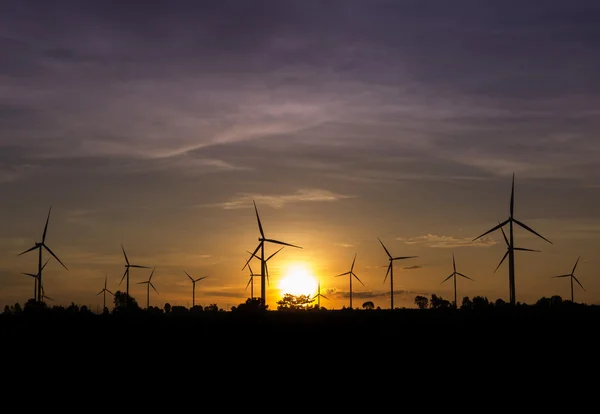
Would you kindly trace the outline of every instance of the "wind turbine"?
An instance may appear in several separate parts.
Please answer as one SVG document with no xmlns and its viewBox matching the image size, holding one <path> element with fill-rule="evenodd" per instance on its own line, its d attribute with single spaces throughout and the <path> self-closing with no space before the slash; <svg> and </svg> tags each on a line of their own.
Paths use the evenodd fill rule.
<svg viewBox="0 0 600 414">
<path fill-rule="evenodd" d="M 105 282 L 104 287 L 101 291 L 96 294 L 99 295 L 103 293 L 103 313 L 105 308 L 106 310 L 106 291 L 114 296 L 114 293 L 107 289 L 107 275 L 105 275 Z"/>
<path fill-rule="evenodd" d="M 351 266 L 350 271 L 339 274 L 334 277 L 337 277 L 347 275 L 349 275 L 349 280 L 350 294 L 349 298 L 350 304 L 350 309 L 352 309 L 352 278 L 355 277 L 364 287 L 364 284 L 353 271 L 357 254 L 355 252 L 355 255 Z"/>
<path fill-rule="evenodd" d="M 195 292 L 196 282 L 197 282 L 206 278 L 210 276 L 204 276 L 197 279 L 193 279 L 185 270 L 184 272 L 189 278 L 192 282 L 193 286 L 192 305 L 193 308 L 195 305 Z"/>
<path fill-rule="evenodd" d="M 37 293 L 35 297 L 34 295 L 34 300 L 41 300 L 42 296 L 42 270 L 44 266 L 42 266 L 42 249 L 47 249 L 45 250 L 49 253 L 67 270 L 68 269 L 64 264 L 45 243 L 49 220 L 52 207 L 50 207 L 44 229 L 41 242 L 35 242 L 34 246 L 20 253 L 19 256 L 33 250 L 38 249 L 38 256 Z"/>
<path fill-rule="evenodd" d="M 320 279 L 318 282 L 318 293 L 314 296 L 317 298 L 318 304 L 317 304 L 319 308 L 321 307 L 320 304 L 320 298 L 322 297 L 328 300 L 329 300 L 328 298 L 320 293 Z M 314 301 L 314 298 L 313 299 Z"/>
<path fill-rule="evenodd" d="M 487 231 L 474 239 L 472 240 L 474 241 L 498 229 L 500 229 L 507 224 L 509 225 L 509 235 L 508 244 L 509 248 L 508 252 L 509 264 L 509 282 L 510 304 L 515 306 L 516 302 L 515 281 L 515 274 L 514 251 L 514 240 L 513 223 L 534 234 L 551 244 L 553 243 L 545 238 L 525 224 L 514 218 L 514 173 L 513 173 L 511 193 L 509 215 L 508 219 Z"/>
<path fill-rule="evenodd" d="M 571 302 L 575 303 L 574 302 L 573 284 L 573 280 L 575 280 L 580 286 L 584 291 L 585 289 L 579 281 L 575 276 L 574 273 L 580 258 L 579 256 L 570 274 L 561 275 L 557 276 L 553 276 L 553 278 L 571 277 L 570 278 L 571 298 Z"/>
<path fill-rule="evenodd" d="M 250 266 L 250 264 L 248 264 L 248 267 L 250 272 L 250 276 L 247 284 L 245 288 L 245 290 L 247 289 L 250 284 L 251 288 L 251 299 L 254 299 L 254 285 L 253 280 L 254 276 L 261 276 L 258 274 L 254 274 Z"/>
<path fill-rule="evenodd" d="M 254 251 L 242 269 L 243 270 L 248 264 L 252 257 L 256 257 L 256 254 L 260 248 L 261 252 L 260 254 L 261 268 L 261 300 L 263 305 L 266 306 L 266 291 L 265 278 L 267 270 L 266 269 L 266 263 L 264 249 L 264 245 L 266 242 L 276 244 L 298 248 L 302 248 L 302 247 L 284 242 L 272 239 L 266 238 L 263 229 L 260 219 L 255 201 L 253 200 L 256 216 L 260 233 L 260 235 L 258 239 L 259 243 Z"/>
<path fill-rule="evenodd" d="M 283 246 L 268 257 L 264 260 L 265 264 L 264 266 L 267 280 L 267 284 L 269 284 L 269 278 L 268 261 L 286 246 Z M 260 261 L 260 257 L 249 251 L 246 251 L 251 254 L 251 258 L 253 257 L 259 259 Z M 256 274 L 258 275 L 253 275 L 256 276 L 260 276 L 260 274 Z M 249 267 L 249 262 L 248 265 Z"/>
<path fill-rule="evenodd" d="M 34 278 L 34 293 L 33 297 L 35 301 L 36 300 L 37 294 L 39 274 L 40 273 L 36 274 L 22 272 L 22 274 L 30 276 Z M 41 269 L 43 270 L 43 269 L 49 261 L 51 259 L 47 259 Z"/>
<path fill-rule="evenodd" d="M 389 264 L 387 268 L 386 274 L 384 280 L 384 284 L 387 277 L 389 273 L 390 277 L 390 291 L 391 309 L 394 310 L 394 301 L 393 278 L 393 264 L 394 260 L 399 260 L 419 257 L 416 256 L 393 257 L 380 239 L 378 238 L 379 241 L 388 256 L 389 260 Z"/>
<path fill-rule="evenodd" d="M 43 284 L 41 287 L 41 295 L 42 301 L 43 303 L 44 299 L 47 299 L 51 301 L 53 301 L 55 300 L 45 295 L 43 287 Z"/>
<path fill-rule="evenodd" d="M 134 264 L 130 264 L 124 248 L 122 244 L 121 245 L 122 249 L 126 263 L 125 266 L 125 270 L 122 278 L 119 284 L 119 286 L 126 277 L 126 284 L 127 304 L 131 303 L 130 302 L 129 289 L 129 280 L 130 268 L 150 268 L 147 266 L 143 266 Z"/>
<path fill-rule="evenodd" d="M 454 305 L 456 310 L 458 308 L 457 303 L 457 296 L 456 281 L 456 277 L 457 275 L 473 281 L 475 281 L 473 279 L 459 272 L 457 272 L 456 268 L 455 257 L 453 253 L 453 273 L 441 282 L 442 283 L 446 282 L 448 279 L 453 278 L 454 286 Z"/>
<path fill-rule="evenodd" d="M 147 281 L 139 282 L 137 283 L 140 284 L 147 284 L 147 309 L 149 309 L 150 289 L 150 287 L 152 287 L 158 295 L 158 292 L 155 287 L 152 283 L 151 280 L 153 276 L 155 269 L 156 268 L 153 268 L 148 280 Z"/>
</svg>

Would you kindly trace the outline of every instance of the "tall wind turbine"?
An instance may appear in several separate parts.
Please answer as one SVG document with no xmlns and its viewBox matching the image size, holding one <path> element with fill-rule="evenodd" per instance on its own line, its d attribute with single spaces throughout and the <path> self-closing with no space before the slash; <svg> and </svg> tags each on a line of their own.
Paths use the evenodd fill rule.
<svg viewBox="0 0 600 414">
<path fill-rule="evenodd" d="M 131 303 L 130 302 L 129 289 L 129 282 L 130 268 L 150 268 L 147 266 L 143 266 L 134 264 L 130 264 L 124 248 L 122 244 L 121 245 L 122 249 L 126 263 L 125 266 L 125 270 L 122 278 L 119 284 L 120 285 L 126 277 L 126 284 L 127 304 Z"/>
<path fill-rule="evenodd" d="M 207 275 L 196 279 L 193 279 L 185 270 L 184 272 L 188 277 L 191 281 L 193 285 L 192 302 L 192 309 L 195 305 L 195 294 L 196 282 L 197 282 L 206 278 L 210 276 Z"/>
<path fill-rule="evenodd" d="M 152 283 L 151 280 L 153 276 L 155 269 L 153 268 L 148 280 L 146 281 L 138 282 L 138 284 L 147 284 L 147 309 L 149 309 L 150 292 L 150 288 L 151 286 L 158 295 L 158 292 L 155 287 Z"/>
<path fill-rule="evenodd" d="M 114 293 L 107 289 L 107 275 L 105 275 L 105 282 L 104 287 L 101 291 L 96 294 L 98 295 L 103 294 L 103 313 L 105 308 L 106 310 L 106 292 L 107 292 L 114 296 Z"/>
<path fill-rule="evenodd" d="M 64 264 L 45 243 L 50 215 L 52 207 L 50 207 L 44 229 L 41 242 L 35 242 L 33 247 L 18 254 L 21 255 L 33 250 L 38 249 L 38 260 L 37 289 L 37 293 L 33 300 L 41 301 L 42 295 L 42 270 L 44 266 L 42 266 L 42 249 L 45 249 L 49 253 L 67 270 L 68 270 Z"/>
<path fill-rule="evenodd" d="M 355 252 L 355 255 L 351 266 L 350 271 L 339 274 L 334 277 L 337 277 L 347 275 L 349 275 L 349 290 L 350 294 L 349 297 L 349 301 L 350 309 L 352 309 L 352 293 L 353 295 L 352 286 L 352 278 L 355 277 L 364 287 L 364 284 L 353 271 L 357 254 Z"/>
<path fill-rule="evenodd" d="M 508 244 L 510 248 L 508 252 L 509 264 L 509 270 L 510 302 L 512 306 L 516 304 L 515 280 L 514 245 L 514 240 L 513 223 L 534 234 L 551 244 L 553 243 L 536 232 L 528 226 L 514 218 L 514 173 L 513 173 L 511 193 L 509 215 L 508 219 L 487 231 L 474 239 L 472 240 L 474 241 L 498 229 L 500 229 L 507 224 L 509 225 L 509 240 Z"/>
<path fill-rule="evenodd" d="M 456 277 L 457 275 L 473 281 L 475 281 L 474 280 L 467 276 L 459 272 L 457 272 L 456 268 L 455 257 L 453 253 L 453 273 L 441 282 L 442 283 L 446 282 L 448 279 L 453 278 L 454 286 L 454 305 L 456 310 L 458 308 L 457 303 L 457 296 L 456 281 Z"/>
<path fill-rule="evenodd" d="M 260 235 L 258 239 L 259 243 L 254 251 L 242 269 L 243 270 L 248 264 L 251 259 L 256 256 L 256 254 L 260 248 L 261 274 L 260 272 L 261 280 L 261 300 L 263 305 L 266 306 L 266 287 L 265 282 L 266 272 L 266 262 L 265 258 L 264 245 L 266 242 L 276 244 L 298 248 L 302 248 L 302 247 L 284 242 L 272 239 L 266 238 L 263 229 L 260 219 L 256 204 L 253 199 L 256 216 L 260 233 Z"/>
<path fill-rule="evenodd" d="M 317 304 L 319 308 L 321 307 L 320 304 L 320 298 L 323 297 L 325 299 L 329 300 L 328 298 L 320 293 L 321 290 L 320 285 L 320 279 L 318 282 L 318 293 L 314 296 L 317 298 L 318 304 Z M 314 301 L 314 298 L 313 299 Z"/>
<path fill-rule="evenodd" d="M 506 258 L 510 253 L 511 251 L 516 250 L 523 251 L 536 252 L 540 252 L 540 250 L 537 250 L 525 248 L 512 247 L 509 242 L 503 229 L 502 227 L 501 229 L 504 239 L 507 246 L 507 250 L 504 255 L 503 257 L 494 271 L 494 274 Z"/>
<path fill-rule="evenodd" d="M 30 276 L 34 278 L 34 293 L 33 298 L 35 302 L 37 295 L 38 284 L 39 276 L 39 272 L 38 274 L 28 273 L 22 272 L 22 274 Z M 47 259 L 41 269 L 43 270 L 45 266 L 46 266 L 50 259 Z"/>
<path fill-rule="evenodd" d="M 578 257 L 573 268 L 571 273 L 563 275 L 555 276 L 552 277 L 555 278 L 570 277 L 571 298 L 571 302 L 575 303 L 574 302 L 573 284 L 573 280 L 575 280 L 580 286 L 584 291 L 585 289 L 579 281 L 575 276 L 574 273 L 578 263 L 580 257 Z"/>
<path fill-rule="evenodd" d="M 393 257 L 380 239 L 378 238 L 387 255 L 389 259 L 389 263 L 384 280 L 384 284 L 387 277 L 389 273 L 390 277 L 390 291 L 391 309 L 394 310 L 394 301 L 393 278 L 393 263 L 395 260 L 399 260 L 419 257 L 416 256 Z"/>
</svg>

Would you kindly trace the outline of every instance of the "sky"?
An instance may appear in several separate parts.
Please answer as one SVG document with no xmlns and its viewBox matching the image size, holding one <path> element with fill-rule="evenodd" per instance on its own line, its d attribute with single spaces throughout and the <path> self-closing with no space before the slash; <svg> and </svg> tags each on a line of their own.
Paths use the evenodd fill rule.
<svg viewBox="0 0 600 414">
<path fill-rule="evenodd" d="M 33 280 L 21 272 L 37 273 L 36 253 L 18 254 L 39 242 L 51 206 L 46 243 L 69 269 L 50 259 L 42 276 L 49 305 L 86 305 L 95 311 L 102 307 L 104 280 L 112 292 L 125 289 L 123 245 L 131 263 L 151 268 L 130 270 L 130 294 L 145 308 L 147 280 L 154 267 L 150 306 L 192 306 L 192 284 L 185 272 L 195 278 L 209 276 L 196 284 L 196 305 L 216 304 L 227 311 L 250 297 L 248 269 L 241 270 L 259 238 L 254 201 L 267 237 L 303 247 L 286 247 L 269 261 L 268 306 L 275 310 L 284 292 L 279 285 L 300 268 L 321 284 L 321 305 L 334 310 L 349 305 L 349 278 L 335 276 L 348 271 L 356 254 L 353 301 L 356 308 L 368 300 L 384 309 L 390 306 L 389 277 L 384 282 L 388 260 L 379 237 L 393 256 L 419 256 L 394 262 L 394 306 L 415 308 L 414 297 L 435 294 L 452 301 L 454 293 L 451 279 L 453 254 L 459 271 L 474 280 L 458 279 L 456 295 L 509 300 L 507 260 L 494 272 L 507 247 L 498 230 L 473 243 L 473 239 L 508 217 L 512 175 L 515 175 L 515 217 L 551 241 L 552 245 L 521 228 L 515 228 L 515 245 L 541 252 L 516 252 L 516 301 L 532 304 L 545 295 L 570 298 L 569 279 L 551 277 L 569 273 L 580 256 L 575 275 L 586 289 L 575 286 L 575 302 L 600 304 L 599 250 L 600 246 L 600 26 L 600 5 L 597 1 L 353 0 L 310 1 L 282 0 L 155 1 L 149 2 L 4 0 L 0 8 L 0 308 L 32 298 Z M 255 297 L 261 293 L 258 277 L 254 286 Z M 253 260 L 253 272 L 260 272 L 260 262 Z M 267 256 L 278 247 L 266 245 Z"/>
</svg>

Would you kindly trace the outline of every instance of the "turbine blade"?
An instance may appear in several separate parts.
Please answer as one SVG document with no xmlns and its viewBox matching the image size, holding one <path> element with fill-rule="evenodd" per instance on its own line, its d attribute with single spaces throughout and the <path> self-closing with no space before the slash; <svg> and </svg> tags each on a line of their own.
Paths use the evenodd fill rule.
<svg viewBox="0 0 600 414">
<path fill-rule="evenodd" d="M 273 243 L 282 245 L 287 246 L 299 248 L 303 249 L 302 248 L 302 247 L 288 243 L 272 239 L 264 239 L 264 241 Z"/>
<path fill-rule="evenodd" d="M 580 286 L 584 291 L 585 289 L 583 286 L 575 276 L 573 276 L 573 278 Z"/>
<path fill-rule="evenodd" d="M 122 244 L 121 245 L 122 249 L 127 265 L 129 265 L 129 261 L 124 248 Z"/>
<path fill-rule="evenodd" d="M 393 260 L 398 260 L 405 259 L 416 258 L 419 256 L 406 256 L 402 257 L 395 257 L 391 259 Z"/>
<path fill-rule="evenodd" d="M 513 217 L 514 209 L 514 174 L 513 172 L 512 183 L 511 191 L 510 208 L 510 215 L 511 219 Z"/>
<path fill-rule="evenodd" d="M 384 278 L 384 284 L 387 279 L 388 275 L 390 272 L 393 265 L 393 263 L 391 259 L 390 262 L 387 268 L 386 274 Z"/>
<path fill-rule="evenodd" d="M 22 272 L 22 274 L 27 275 L 33 277 L 38 277 L 38 276 L 37 274 L 27 273 Z"/>
<path fill-rule="evenodd" d="M 138 268 L 144 268 L 148 269 L 150 268 L 149 266 L 135 265 L 129 265 L 129 267 Z"/>
<path fill-rule="evenodd" d="M 357 258 L 357 253 L 355 253 L 355 257 L 354 255 L 353 261 L 352 263 L 350 272 L 352 272 L 355 264 L 356 256 Z"/>
<path fill-rule="evenodd" d="M 456 274 L 461 276 L 467 279 L 474 281 L 475 280 L 459 272 L 456 273 Z"/>
<path fill-rule="evenodd" d="M 494 271 L 494 273 L 495 273 L 506 258 L 509 252 L 508 250 L 507 250 L 502 259 L 499 263 L 498 265 Z"/>
<path fill-rule="evenodd" d="M 474 241 L 496 230 L 503 227 L 504 225 L 508 223 L 510 219 L 508 219 L 503 222 L 495 226 L 489 230 L 477 237 L 472 240 L 473 241 Z"/>
<path fill-rule="evenodd" d="M 253 273 L 253 272 L 249 263 L 248 266 L 251 276 Z"/>
<path fill-rule="evenodd" d="M 194 281 L 194 280 L 185 270 L 184 272 L 193 283 Z"/>
<path fill-rule="evenodd" d="M 575 264 L 571 273 L 574 274 L 576 268 L 579 260 L 580 259 L 580 255 L 577 259 L 576 263 Z"/>
<path fill-rule="evenodd" d="M 206 276 L 204 276 L 199 278 L 194 281 L 197 282 L 206 278 L 210 276 L 208 275 Z"/>
<path fill-rule="evenodd" d="M 153 268 L 149 278 L 149 282 L 152 278 L 155 270 L 155 268 Z"/>
<path fill-rule="evenodd" d="M 252 281 L 253 277 L 254 276 L 250 276 L 250 277 L 247 284 L 245 288 L 246 291 L 248 287 Z"/>
<path fill-rule="evenodd" d="M 257 219 L 259 230 L 262 238 L 264 239 L 265 237 L 263 229 L 259 215 L 255 201 L 253 199 L 253 202 Z"/>
<path fill-rule="evenodd" d="M 536 252 L 540 252 L 542 251 L 532 249 L 524 248 L 519 248 L 516 247 L 512 249 L 514 250 L 525 251 Z"/>
<path fill-rule="evenodd" d="M 346 272 L 344 273 L 342 273 L 340 274 L 334 276 L 337 277 L 347 275 L 352 273 L 350 272 Z"/>
<path fill-rule="evenodd" d="M 360 280 L 356 274 L 352 273 L 350 274 L 353 276 L 364 286 L 364 283 Z"/>
<path fill-rule="evenodd" d="M 126 276 L 128 272 L 128 268 L 126 268 L 122 278 L 119 284 L 119 287 L 121 283 L 122 283 Z"/>
<path fill-rule="evenodd" d="M 50 207 L 47 218 L 44 229 L 42 239 L 42 245 L 45 241 L 49 220 L 52 207 Z"/>
<path fill-rule="evenodd" d="M 154 290 L 157 294 L 159 294 L 154 285 L 150 282 L 148 282 L 149 284 Z"/>
<path fill-rule="evenodd" d="M 255 250 L 245 264 L 242 269 L 242 270 L 246 269 L 244 268 L 249 265 L 249 263 L 253 257 L 258 257 L 256 256 L 255 256 L 258 251 L 262 245 L 263 243 L 263 241 L 261 241 L 257 246 Z"/>
<path fill-rule="evenodd" d="M 320 294 L 320 296 L 328 300 L 330 299 L 325 296 Z"/>
<path fill-rule="evenodd" d="M 521 222 L 515 219 L 513 219 L 514 222 L 523 228 L 527 230 L 541 238 L 548 242 L 548 243 L 552 244 L 552 242 L 547 239 L 532 229 L 528 226 Z"/>
<path fill-rule="evenodd" d="M 510 244 L 507 237 L 505 232 L 504 231 L 502 227 L 499 229 L 501 229 L 503 237 L 507 246 L 510 247 Z"/>
<path fill-rule="evenodd" d="M 37 244 L 32 247 L 22 252 L 17 256 L 19 256 L 26 253 L 31 251 L 39 247 Z"/>
<path fill-rule="evenodd" d="M 454 252 L 452 255 L 453 259 L 453 269 L 454 273 L 456 273 L 456 269 L 455 258 Z"/>
<path fill-rule="evenodd" d="M 41 245 L 58 261 L 67 271 L 68 269 L 64 264 L 54 253 L 47 245 L 43 244 Z"/>
<path fill-rule="evenodd" d="M 277 254 L 278 252 L 282 250 L 285 246 L 283 246 L 274 253 L 269 256 L 265 261 L 267 261 Z"/>
<path fill-rule="evenodd" d="M 447 278 L 443 280 L 440 284 L 442 284 L 451 278 L 455 275 L 455 273 L 451 273 L 453 274 L 450 274 Z"/>
<path fill-rule="evenodd" d="M 105 291 L 113 295 L 114 297 L 114 293 L 111 291 L 107 289 L 105 289 Z"/>
<path fill-rule="evenodd" d="M 564 274 L 566 275 L 553 276 L 551 277 L 555 278 L 570 277 L 573 275 L 569 274 Z"/>
<path fill-rule="evenodd" d="M 381 242 L 380 243 L 384 249 L 389 258 L 392 259 L 392 256 L 391 255 L 381 240 L 379 238 L 377 239 Z"/>
<path fill-rule="evenodd" d="M 103 290 L 102 290 L 98 293 L 96 294 L 99 295 L 103 293 L 105 291 Z"/>
</svg>

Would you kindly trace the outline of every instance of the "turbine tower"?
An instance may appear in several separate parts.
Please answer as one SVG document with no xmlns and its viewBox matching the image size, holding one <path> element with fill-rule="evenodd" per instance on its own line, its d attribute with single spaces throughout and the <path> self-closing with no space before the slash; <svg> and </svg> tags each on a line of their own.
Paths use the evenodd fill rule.
<svg viewBox="0 0 600 414">
<path fill-rule="evenodd" d="M 394 260 L 399 260 L 419 257 L 416 256 L 393 257 L 380 239 L 378 239 L 385 251 L 388 256 L 389 260 L 389 264 L 387 268 L 386 274 L 384 280 L 384 284 L 387 277 L 389 273 L 390 277 L 390 293 L 391 309 L 394 310 L 394 305 L 393 270 L 393 264 Z"/>
<path fill-rule="evenodd" d="M 487 231 L 474 239 L 472 240 L 474 241 L 496 230 L 500 229 L 507 224 L 509 225 L 509 239 L 508 244 L 510 248 L 508 252 L 509 266 L 509 282 L 510 304 L 515 306 L 516 302 L 515 278 L 514 245 L 514 233 L 513 228 L 515 224 L 532 233 L 551 244 L 553 243 L 536 232 L 528 226 L 514 218 L 514 174 L 513 172 L 509 214 L 508 219 Z"/>
<path fill-rule="evenodd" d="M 197 279 L 193 279 L 185 270 L 184 272 L 188 277 L 191 281 L 193 285 L 192 300 L 192 309 L 195 305 L 195 294 L 196 282 L 197 282 L 206 278 L 210 276 L 207 276 L 209 275 L 201 277 Z"/>
<path fill-rule="evenodd" d="M 453 259 L 453 273 L 441 282 L 442 283 L 446 282 L 448 279 L 453 278 L 454 286 L 454 305 L 456 310 L 458 308 L 457 303 L 457 294 L 456 281 L 456 277 L 457 275 L 473 281 L 475 281 L 474 280 L 467 276 L 459 272 L 457 272 L 456 267 L 455 258 L 454 254 L 452 255 Z"/>
<path fill-rule="evenodd" d="M 50 215 L 52 207 L 50 207 L 44 229 L 41 242 L 35 242 L 33 247 L 20 253 L 19 256 L 33 250 L 38 249 L 38 262 L 37 285 L 37 291 L 34 300 L 38 301 L 42 301 L 42 269 L 46 265 L 42 266 L 42 250 L 45 249 L 49 253 L 67 270 L 68 270 L 64 264 L 45 243 Z"/>
<path fill-rule="evenodd" d="M 254 276 L 261 276 L 258 274 L 254 274 L 251 268 L 250 264 L 248 264 L 250 275 L 248 282 L 245 288 L 245 290 L 249 287 L 247 286 L 251 286 L 251 299 L 254 299 L 254 284 L 253 280 Z"/>
<path fill-rule="evenodd" d="M 571 302 L 575 303 L 574 302 L 574 295 L 573 284 L 573 280 L 575 280 L 584 291 L 585 289 L 579 281 L 575 276 L 574 273 L 578 263 L 580 257 L 578 257 L 573 268 L 571 273 L 557 276 L 553 276 L 553 278 L 556 278 L 569 277 L 570 279 L 571 298 Z"/>
<path fill-rule="evenodd" d="M 320 293 L 321 290 L 320 285 L 320 279 L 318 282 L 318 293 L 314 296 L 317 298 L 319 310 L 321 308 L 320 303 L 320 298 L 323 297 L 325 299 L 329 300 L 328 298 Z M 313 299 L 314 301 L 314 298 Z"/>
<path fill-rule="evenodd" d="M 298 248 L 302 248 L 302 247 L 284 242 L 272 239 L 266 238 L 263 229 L 255 201 L 253 200 L 254 207 L 258 224 L 260 235 L 258 238 L 259 243 L 254 251 L 242 269 L 243 271 L 253 256 L 254 258 L 260 248 L 261 274 L 260 272 L 261 280 L 261 300 L 263 305 L 266 306 L 266 290 L 265 279 L 267 270 L 266 269 L 265 250 L 265 243 L 270 243 L 293 247 Z"/>
<path fill-rule="evenodd" d="M 105 282 L 104 287 L 101 291 L 96 294 L 98 295 L 103 294 L 103 313 L 106 308 L 106 292 L 107 292 L 114 296 L 114 293 L 107 289 L 107 275 L 105 275 Z"/>
<path fill-rule="evenodd" d="M 155 269 L 153 268 L 148 280 L 146 281 L 138 282 L 138 284 L 147 284 L 147 309 L 149 309 L 150 292 L 150 288 L 151 286 L 158 295 L 158 292 L 155 287 L 152 283 L 151 280 L 153 276 Z"/>
<path fill-rule="evenodd" d="M 126 263 L 125 266 L 125 270 L 122 278 L 119 284 L 120 285 L 126 277 L 126 286 L 127 304 L 129 305 L 130 301 L 129 290 L 129 282 L 130 268 L 150 268 L 147 266 L 143 266 L 134 264 L 130 264 L 124 248 L 122 244 L 121 245 L 122 249 Z"/>
<path fill-rule="evenodd" d="M 364 284 L 353 271 L 357 254 L 355 252 L 355 255 L 351 266 L 350 271 L 339 274 L 334 277 L 337 277 L 347 275 L 349 275 L 349 301 L 350 309 L 352 309 L 352 278 L 355 277 L 364 287 Z"/>
<path fill-rule="evenodd" d="M 39 272 L 38 274 L 28 273 L 22 272 L 22 274 L 30 276 L 34 278 L 34 293 L 33 297 L 35 301 L 36 300 L 37 294 L 38 284 L 39 276 Z M 50 259 L 47 259 L 41 269 L 43 270 L 45 266 L 46 266 Z"/>
</svg>

